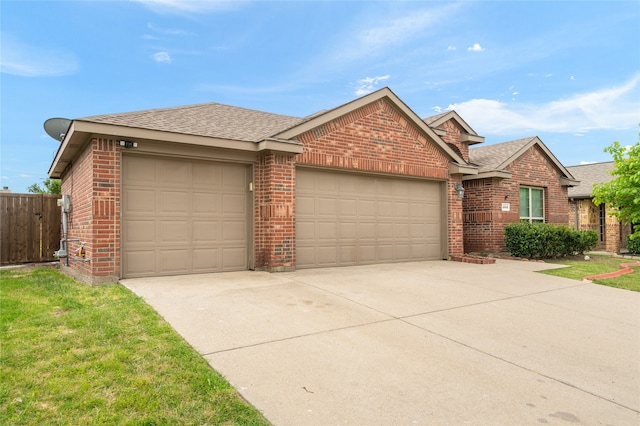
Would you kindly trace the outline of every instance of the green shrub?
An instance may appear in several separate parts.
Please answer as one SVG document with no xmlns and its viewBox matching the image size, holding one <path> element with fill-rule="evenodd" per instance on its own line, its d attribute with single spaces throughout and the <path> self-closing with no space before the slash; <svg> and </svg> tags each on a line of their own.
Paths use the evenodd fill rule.
<svg viewBox="0 0 640 426">
<path fill-rule="evenodd" d="M 636 236 L 636 238 L 630 238 L 634 235 L 632 234 L 627 237 L 627 248 L 630 253 L 635 254 L 640 254 L 640 237 Z"/>
<path fill-rule="evenodd" d="M 510 254 L 517 257 L 534 258 L 552 258 L 583 253 L 594 248 L 597 244 L 597 233 L 591 230 L 587 231 L 581 231 L 573 230 L 566 226 L 540 223 L 533 224 L 525 223 L 514 223 L 505 227 L 505 245 Z"/>
</svg>

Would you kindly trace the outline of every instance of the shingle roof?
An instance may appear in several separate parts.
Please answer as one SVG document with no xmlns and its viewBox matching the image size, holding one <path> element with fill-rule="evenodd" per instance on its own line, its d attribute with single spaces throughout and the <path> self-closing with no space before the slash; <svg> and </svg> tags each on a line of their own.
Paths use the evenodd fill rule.
<svg viewBox="0 0 640 426">
<path fill-rule="evenodd" d="M 430 124 L 436 121 L 440 118 L 448 114 L 450 112 L 448 111 L 432 116 L 426 117 L 422 119 L 427 125 L 432 125 Z"/>
<path fill-rule="evenodd" d="M 580 186 L 574 187 L 570 187 L 568 190 L 569 197 L 580 198 L 590 198 L 594 183 L 602 183 L 610 181 L 615 177 L 610 174 L 610 171 L 614 169 L 614 162 L 604 162 L 600 163 L 589 164 L 565 167 L 575 178 L 581 182 Z"/>
<path fill-rule="evenodd" d="M 510 159 L 516 155 L 527 145 L 537 138 L 535 137 L 531 137 L 513 141 L 474 148 L 469 151 L 469 156 L 470 162 L 479 166 L 478 172 L 480 173 L 497 170 L 502 170 L 508 163 Z"/>
<path fill-rule="evenodd" d="M 77 121 L 83 121 L 146 129 L 201 136 L 257 142 L 281 132 L 306 120 L 302 118 L 281 115 L 226 105 L 214 103 L 187 106 L 94 116 L 77 119 Z"/>
</svg>

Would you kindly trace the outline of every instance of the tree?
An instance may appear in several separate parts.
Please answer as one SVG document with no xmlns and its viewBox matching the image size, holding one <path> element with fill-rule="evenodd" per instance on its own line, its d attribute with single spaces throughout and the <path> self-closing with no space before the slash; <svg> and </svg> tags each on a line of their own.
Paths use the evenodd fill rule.
<svg viewBox="0 0 640 426">
<path fill-rule="evenodd" d="M 594 185 L 593 194 L 594 204 L 598 205 L 605 203 L 613 207 L 611 215 L 617 217 L 620 222 L 635 224 L 640 224 L 640 139 L 634 146 L 622 147 L 619 142 L 615 142 L 604 150 L 614 157 L 614 169 L 610 172 L 615 178 L 608 182 Z M 635 233 L 630 237 L 634 239 L 640 238 L 640 227 L 636 227 Z"/>
<path fill-rule="evenodd" d="M 61 181 L 58 179 L 54 179 L 48 178 L 43 180 L 44 188 L 40 187 L 37 183 L 32 184 L 27 188 L 28 192 L 38 194 L 61 194 Z"/>
</svg>

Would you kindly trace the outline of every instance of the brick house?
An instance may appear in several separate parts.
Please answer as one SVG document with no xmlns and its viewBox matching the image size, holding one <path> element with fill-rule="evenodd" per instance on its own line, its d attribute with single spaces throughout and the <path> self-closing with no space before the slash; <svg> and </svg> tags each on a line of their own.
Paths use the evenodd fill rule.
<svg viewBox="0 0 640 426">
<path fill-rule="evenodd" d="M 62 193 L 70 197 L 66 234 L 69 256 L 61 260 L 65 272 L 89 283 L 114 282 L 121 278 L 257 269 L 275 271 L 319 267 L 459 258 L 468 251 L 503 251 L 502 230 L 505 224 L 519 220 L 520 194 L 526 187 L 534 199 L 539 192 L 543 198 L 544 222 L 568 223 L 567 186 L 577 183 L 537 137 L 473 150 L 469 147 L 485 141 L 454 111 L 421 119 L 387 87 L 335 108 L 302 118 L 280 115 L 213 103 L 73 119 L 49 170 L 49 177 L 62 179 Z M 457 195 L 465 185 L 464 199 Z M 505 212 L 505 204 L 514 206 Z"/>
<path fill-rule="evenodd" d="M 538 137 L 531 137 L 482 147 L 474 147 L 469 152 L 469 162 L 478 167 L 478 174 L 462 176 L 465 189 L 463 204 L 464 224 L 464 250 L 469 253 L 498 253 L 506 251 L 504 243 L 504 227 L 509 224 L 520 221 L 566 224 L 569 212 L 567 201 L 568 188 L 580 184 L 569 171 L 562 165 Z"/>
<path fill-rule="evenodd" d="M 436 130 L 422 120 L 387 87 L 338 107 L 303 118 L 278 115 L 215 103 L 73 119 L 49 170 L 49 177 L 62 179 L 62 193 L 71 196 L 67 221 L 68 257 L 61 260 L 64 271 L 89 283 L 114 282 L 120 278 L 255 269 L 282 271 L 302 268 L 450 258 L 463 254 L 462 202 L 455 191 L 465 177 L 478 172 L 463 156 L 468 144 L 484 140 L 459 119 L 442 124 L 448 131 Z"/>
<path fill-rule="evenodd" d="M 597 163 L 567 167 L 571 174 L 581 181 L 581 186 L 569 188 L 568 194 L 569 212 L 569 225 L 575 229 L 582 230 L 596 230 L 599 236 L 597 249 L 612 253 L 619 253 L 627 248 L 627 236 L 632 233 L 632 225 L 620 223 L 617 218 L 610 216 L 607 212 L 607 207 L 603 204 L 597 206 L 593 203 L 592 192 L 594 184 L 607 182 L 613 179 L 611 172 L 614 168 L 614 162 Z"/>
</svg>

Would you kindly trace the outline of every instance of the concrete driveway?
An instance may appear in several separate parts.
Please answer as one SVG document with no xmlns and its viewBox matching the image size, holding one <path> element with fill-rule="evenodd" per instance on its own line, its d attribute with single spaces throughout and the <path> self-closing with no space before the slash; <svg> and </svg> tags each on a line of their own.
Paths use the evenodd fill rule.
<svg viewBox="0 0 640 426">
<path fill-rule="evenodd" d="M 513 261 L 499 261 L 493 266 L 436 261 L 427 262 L 306 270 L 289 273 L 244 272 L 122 280 L 123 284 L 145 299 L 251 403 L 276 425 L 352 425 L 569 424 L 640 425 L 640 294 L 577 281 L 551 277 L 533 272 L 552 265 Z"/>
</svg>

